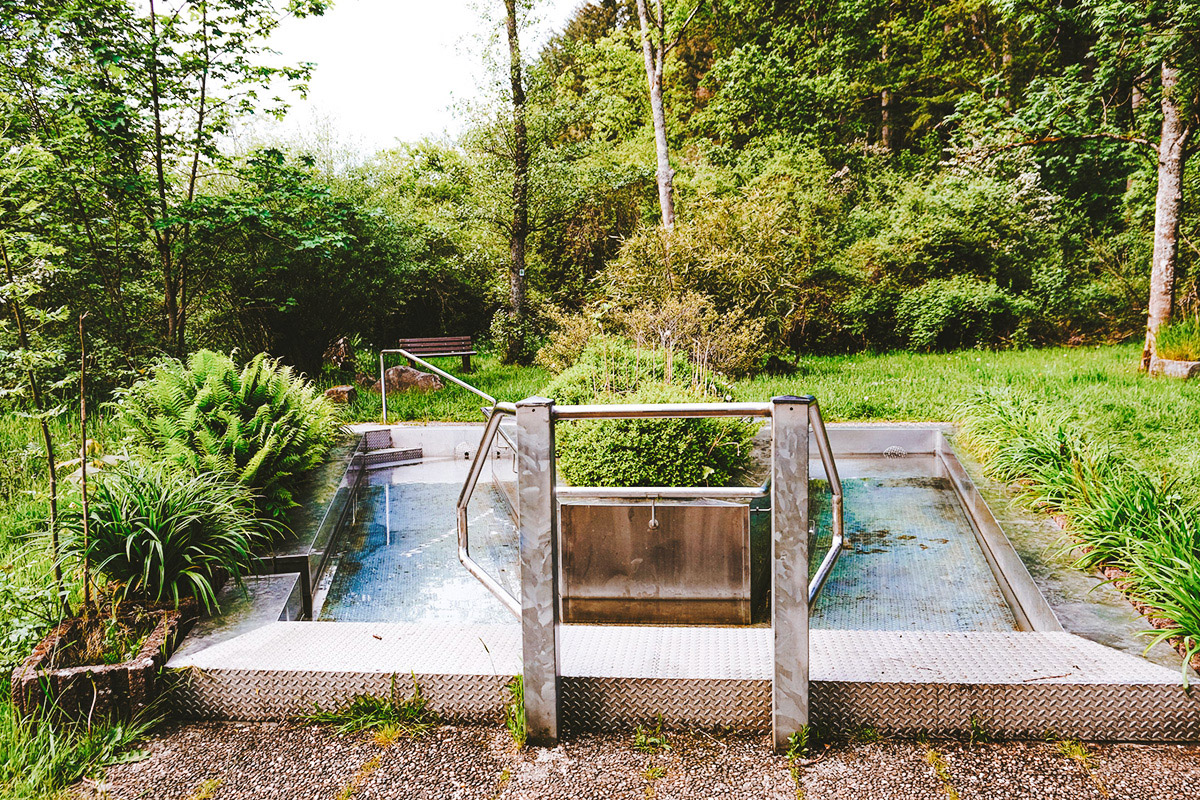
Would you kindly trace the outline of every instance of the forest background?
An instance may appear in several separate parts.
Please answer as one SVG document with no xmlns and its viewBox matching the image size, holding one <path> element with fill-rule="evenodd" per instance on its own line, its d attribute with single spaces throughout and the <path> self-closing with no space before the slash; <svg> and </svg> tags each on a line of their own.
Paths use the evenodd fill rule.
<svg viewBox="0 0 1200 800">
<path fill-rule="evenodd" d="M 124 0 L 0 1 L 0 236 L 6 273 L 0 368 L 7 403 L 28 403 L 30 369 L 50 390 L 78 370 L 77 316 L 87 312 L 94 389 L 99 397 L 139 376 L 156 359 L 206 348 L 271 353 L 315 376 L 327 345 L 346 335 L 368 348 L 393 345 L 399 336 L 492 335 L 507 360 L 530 362 L 548 335 L 567 326 L 619 331 L 673 303 L 730 323 L 756 357 L 723 366 L 740 375 L 759 371 L 768 356 L 1114 342 L 1142 338 L 1148 314 L 1187 316 L 1196 309 L 1196 168 L 1188 165 L 1197 110 L 1197 25 L 1187 4 L 1105 0 L 1052 4 L 1016 2 L 774 2 L 751 0 L 645 4 L 646 37 L 636 2 L 586 2 L 541 51 L 514 56 L 503 29 L 496 30 L 494 90 L 474 105 L 461 138 L 420 141 L 347 160 L 329 157 L 329 142 L 271 142 L 251 148 L 230 146 L 229 132 L 248 117 L 281 110 L 287 84 L 303 86 L 310 67 L 268 67 L 269 34 L 284 14 L 319 15 L 320 0 L 280 7 L 252 0 L 199 0 L 158 6 Z M 661 198 L 665 152 L 673 209 L 668 223 Z M 660 102 L 647 91 L 647 63 L 658 63 Z M 660 320 L 641 331 L 661 338 L 671 325 Z M 526 7 L 510 2 L 518 35 Z M 12 311 L 24 312 L 25 345 Z"/>
</svg>

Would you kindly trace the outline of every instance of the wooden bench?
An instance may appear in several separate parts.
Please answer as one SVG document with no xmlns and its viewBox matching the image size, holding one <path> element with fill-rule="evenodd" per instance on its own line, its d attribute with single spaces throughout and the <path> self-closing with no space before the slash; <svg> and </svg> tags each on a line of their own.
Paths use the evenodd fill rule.
<svg viewBox="0 0 1200 800">
<path fill-rule="evenodd" d="M 462 367 L 464 372 L 471 372 L 470 356 L 477 354 L 473 348 L 470 336 L 453 336 L 451 337 L 417 338 L 400 339 L 398 347 L 414 355 L 424 357 L 459 356 L 462 360 Z"/>
</svg>

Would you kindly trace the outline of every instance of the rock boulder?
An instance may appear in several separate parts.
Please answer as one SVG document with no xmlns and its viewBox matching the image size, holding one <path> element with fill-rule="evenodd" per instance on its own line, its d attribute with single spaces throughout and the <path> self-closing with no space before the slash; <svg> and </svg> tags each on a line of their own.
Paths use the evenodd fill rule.
<svg viewBox="0 0 1200 800">
<path fill-rule="evenodd" d="M 357 397 L 357 391 L 356 387 L 349 385 L 342 385 L 329 388 L 324 392 L 324 396 L 333 403 L 344 404 L 353 402 Z"/>
<path fill-rule="evenodd" d="M 1152 359 L 1149 371 L 1151 375 L 1159 375 L 1184 379 L 1188 379 L 1200 377 L 1200 361 L 1186 361 L 1162 359 L 1156 357 Z"/>
<path fill-rule="evenodd" d="M 385 375 L 388 393 L 410 391 L 427 392 L 443 389 L 443 383 L 437 376 L 430 373 L 425 373 L 408 366 L 395 366 L 386 371 Z M 380 381 L 376 381 L 370 390 L 378 393 L 382 391 Z"/>
</svg>

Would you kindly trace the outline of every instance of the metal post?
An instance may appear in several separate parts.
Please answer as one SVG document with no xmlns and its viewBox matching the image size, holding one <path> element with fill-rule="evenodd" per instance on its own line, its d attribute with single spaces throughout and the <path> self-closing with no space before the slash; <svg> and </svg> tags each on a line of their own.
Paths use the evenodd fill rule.
<svg viewBox="0 0 1200 800">
<path fill-rule="evenodd" d="M 528 740 L 535 744 L 552 747 L 558 740 L 559 695 L 559 675 L 557 649 L 557 553 L 554 487 L 555 481 L 553 400 L 531 397 L 516 404 L 518 469 L 519 539 L 520 544 L 523 672 L 524 700 Z"/>
<path fill-rule="evenodd" d="M 790 736 L 809 722 L 808 506 L 809 501 L 809 406 L 813 397 L 785 397 L 772 398 L 772 423 L 773 441 L 771 498 L 772 508 L 772 529 L 774 669 L 772 699 L 772 721 L 774 744 L 778 751 L 786 750 Z"/>
<path fill-rule="evenodd" d="M 385 352 L 381 350 L 380 357 L 380 374 L 382 410 L 382 424 L 387 425 L 387 408 L 386 387 Z"/>
</svg>

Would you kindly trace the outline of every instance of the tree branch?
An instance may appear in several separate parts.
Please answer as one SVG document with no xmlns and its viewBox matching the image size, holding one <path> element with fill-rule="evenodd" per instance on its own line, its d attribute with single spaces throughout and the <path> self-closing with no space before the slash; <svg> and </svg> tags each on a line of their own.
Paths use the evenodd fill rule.
<svg viewBox="0 0 1200 800">
<path fill-rule="evenodd" d="M 669 44 L 663 44 L 662 49 L 663 57 L 680 44 L 684 33 L 703 5 L 704 0 L 700 0 L 692 10 L 687 18 L 680 28 L 676 33 L 674 40 Z"/>
<path fill-rule="evenodd" d="M 997 153 L 1025 147 L 1077 141 L 1104 139 L 1136 144 L 1143 146 L 1157 153 L 1159 148 L 1154 143 L 1146 139 L 1140 137 L 1103 132 L 1085 134 L 1068 134 L 1044 136 L 989 148 L 986 149 L 992 153 Z"/>
</svg>

